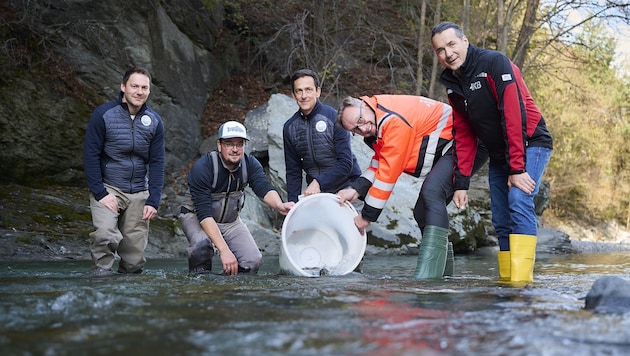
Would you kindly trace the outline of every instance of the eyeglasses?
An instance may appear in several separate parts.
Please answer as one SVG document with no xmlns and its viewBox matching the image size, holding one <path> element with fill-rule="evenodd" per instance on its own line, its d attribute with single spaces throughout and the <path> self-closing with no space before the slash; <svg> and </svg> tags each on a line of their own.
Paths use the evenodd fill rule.
<svg viewBox="0 0 630 356">
<path fill-rule="evenodd" d="M 232 149 L 236 148 L 237 149 L 241 149 L 244 147 L 245 143 L 243 142 L 222 141 L 221 140 L 221 144 L 225 145 L 224 146 L 229 148 Z"/>
<path fill-rule="evenodd" d="M 355 127 L 351 131 L 353 135 L 360 134 L 362 133 L 358 130 L 362 130 L 360 131 L 364 130 L 360 127 L 367 125 L 365 124 L 371 124 L 371 122 L 365 121 L 362 115 L 362 108 L 363 104 L 362 103 L 359 107 L 359 118 L 357 119 Z"/>
</svg>

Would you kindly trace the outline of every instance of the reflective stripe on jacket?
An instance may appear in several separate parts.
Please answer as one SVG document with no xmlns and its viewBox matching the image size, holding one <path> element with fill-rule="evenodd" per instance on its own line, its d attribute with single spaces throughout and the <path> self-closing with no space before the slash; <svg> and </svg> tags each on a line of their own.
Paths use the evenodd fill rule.
<svg viewBox="0 0 630 356">
<path fill-rule="evenodd" d="M 435 163 L 452 145 L 452 110 L 450 106 L 441 102 L 419 96 L 393 95 L 377 95 L 370 97 L 360 97 L 376 114 L 377 130 L 375 138 L 366 138 L 366 143 L 374 149 L 374 154 L 369 166 L 362 174 L 362 181 L 353 186 L 364 199 L 365 203 L 362 213 L 363 217 L 371 221 L 376 221 L 390 196 L 400 175 L 404 173 L 423 179 L 428 174 Z M 366 185 L 366 180 L 372 184 Z"/>
</svg>

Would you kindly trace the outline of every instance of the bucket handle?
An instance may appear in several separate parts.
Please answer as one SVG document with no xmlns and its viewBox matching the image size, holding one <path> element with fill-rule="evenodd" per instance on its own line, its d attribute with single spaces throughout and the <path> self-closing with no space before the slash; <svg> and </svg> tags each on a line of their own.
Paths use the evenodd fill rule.
<svg viewBox="0 0 630 356">
<path fill-rule="evenodd" d="M 351 209 L 357 216 L 358 214 L 358 213 L 355 207 L 348 201 L 347 201 L 343 204 L 345 205 Z M 298 202 L 306 196 L 304 194 L 300 194 L 299 196 L 298 194 Z M 340 197 L 340 196 L 336 194 L 330 194 L 335 196 L 334 197 L 339 203 Z"/>
</svg>

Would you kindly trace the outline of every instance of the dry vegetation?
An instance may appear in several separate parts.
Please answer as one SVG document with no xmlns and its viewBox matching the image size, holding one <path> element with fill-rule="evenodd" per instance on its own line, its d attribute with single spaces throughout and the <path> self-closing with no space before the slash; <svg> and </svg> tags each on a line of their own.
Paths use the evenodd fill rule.
<svg viewBox="0 0 630 356">
<path fill-rule="evenodd" d="M 205 108 L 202 119 L 203 123 L 202 132 L 204 136 L 211 136 L 217 133 L 218 128 L 221 123 L 227 120 L 235 120 L 240 122 L 244 121 L 247 112 L 266 103 L 269 99 L 271 94 L 268 90 L 265 90 L 264 84 L 261 80 L 240 75 L 225 78 L 213 91 Z"/>
<path fill-rule="evenodd" d="M 304 67 L 316 69 L 322 74 L 322 97 L 337 100 L 347 95 L 357 96 L 383 93 L 414 94 L 416 83 L 408 68 L 415 68 L 415 46 L 416 40 L 412 5 L 384 9 L 382 3 L 371 2 L 345 3 L 310 3 L 282 2 L 234 0 L 226 3 L 225 29 L 219 42 L 219 47 L 233 40 L 242 58 L 241 73 L 226 80 L 212 93 L 208 107 L 241 121 L 248 111 L 264 103 L 272 93 L 266 87 L 288 94 L 290 89 L 286 79 L 294 70 Z M 570 219 L 594 225 L 599 221 L 614 220 L 623 225 L 630 225 L 630 201 L 627 194 L 630 184 L 627 168 L 628 152 L 621 148 L 628 135 L 627 108 L 629 89 L 612 89 L 623 85 L 610 79 L 605 63 L 611 51 L 606 50 L 606 43 L 597 40 L 581 55 L 577 51 L 568 64 L 558 62 L 558 53 L 550 53 L 538 58 L 540 63 L 532 63 L 526 79 L 546 118 L 550 129 L 555 136 L 556 148 L 546 175 L 552 182 L 552 202 L 547 214 L 553 220 Z M 217 121 L 206 110 L 204 135 L 216 133 Z M 422 63 L 426 80 L 430 73 L 432 54 L 427 52 Z M 605 125 L 599 120 L 618 112 L 621 118 L 615 125 Z M 492 36 L 482 40 L 481 45 L 492 48 Z M 594 129 L 589 122 L 600 122 L 601 130 Z M 599 59 L 585 66 L 592 55 Z M 553 75 L 552 70 L 558 70 L 564 78 Z M 471 32 L 477 35 L 491 29 Z M 364 11 L 364 4 L 371 8 L 370 12 Z M 569 69 L 576 66 L 581 69 L 577 71 Z"/>
<path fill-rule="evenodd" d="M 248 111 L 265 104 L 273 93 L 282 93 L 286 95 L 291 95 L 291 88 L 289 83 L 284 83 L 271 88 L 262 80 L 262 74 L 248 76 L 244 75 L 235 75 L 225 79 L 213 90 L 205 108 L 202 119 L 203 124 L 202 131 L 203 135 L 207 137 L 215 135 L 220 124 L 226 120 L 230 119 L 243 122 Z M 345 77 L 344 81 L 337 83 L 339 91 L 355 96 L 388 93 L 392 93 L 394 89 L 381 83 L 387 83 L 387 72 L 367 66 L 357 69 Z M 329 92 L 322 92 L 322 98 L 332 94 Z"/>
</svg>

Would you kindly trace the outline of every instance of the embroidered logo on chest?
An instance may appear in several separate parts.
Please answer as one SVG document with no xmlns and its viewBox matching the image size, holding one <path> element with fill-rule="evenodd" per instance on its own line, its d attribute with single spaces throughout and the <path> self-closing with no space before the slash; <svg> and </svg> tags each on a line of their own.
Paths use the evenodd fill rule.
<svg viewBox="0 0 630 356">
<path fill-rule="evenodd" d="M 481 89 L 482 87 L 481 81 L 471 82 L 469 89 L 472 91 L 474 91 L 478 89 Z"/>
<path fill-rule="evenodd" d="M 150 126 L 152 121 L 150 117 L 147 115 L 143 115 L 141 118 L 141 123 L 145 126 Z"/>
<path fill-rule="evenodd" d="M 327 125 L 327 123 L 325 121 L 321 120 L 316 123 L 315 127 L 318 132 L 322 132 L 326 131 Z"/>
</svg>

